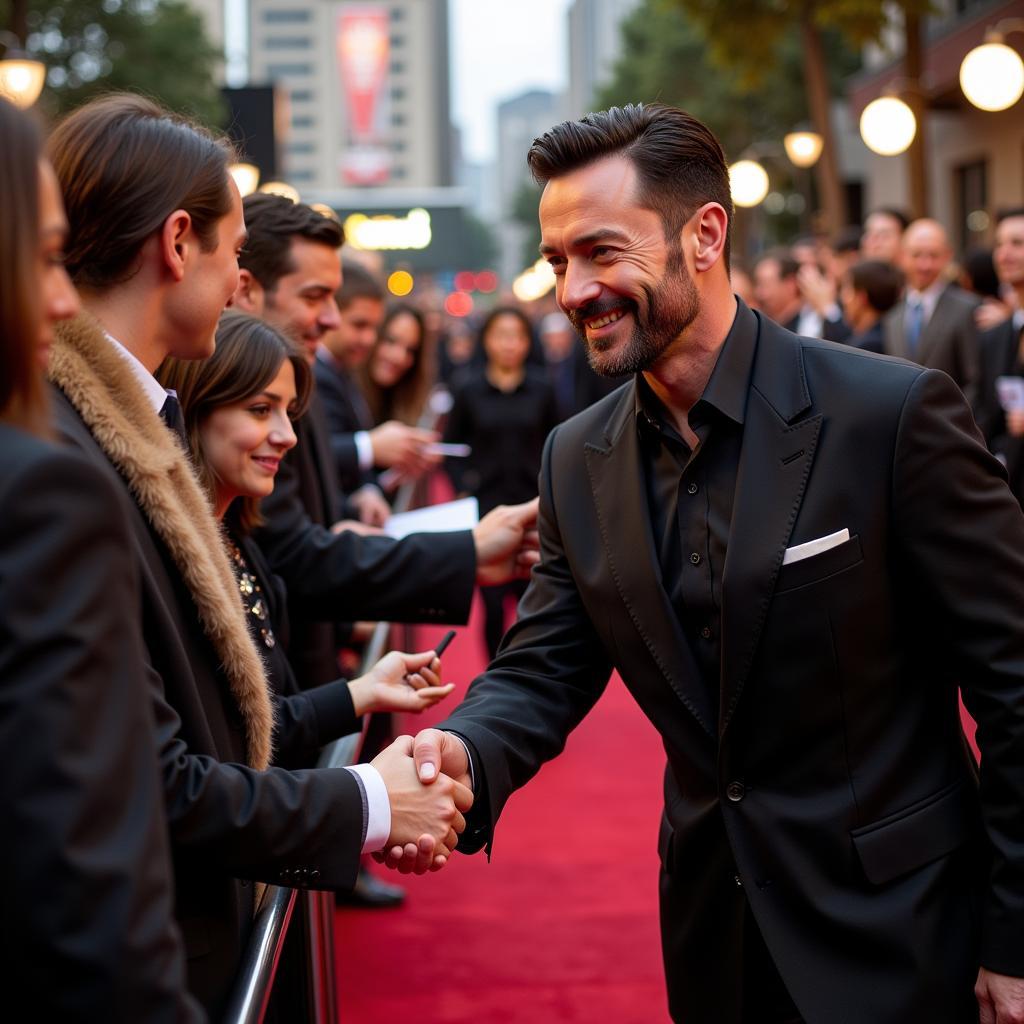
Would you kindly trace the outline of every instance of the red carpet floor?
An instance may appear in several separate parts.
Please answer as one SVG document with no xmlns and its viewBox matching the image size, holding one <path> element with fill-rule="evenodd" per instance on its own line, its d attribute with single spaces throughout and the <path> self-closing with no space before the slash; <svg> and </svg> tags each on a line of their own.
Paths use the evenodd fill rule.
<svg viewBox="0 0 1024 1024">
<path fill-rule="evenodd" d="M 405 907 L 388 911 L 338 910 L 336 924 L 341 1021 L 352 1024 L 413 1020 L 423 1024 L 520 1024 L 609 1021 L 621 1024 L 658 1024 L 667 1020 L 657 924 L 657 833 L 664 754 L 657 736 L 616 677 L 593 712 L 571 737 L 566 752 L 511 800 L 501 819 L 491 865 L 482 853 L 469 858 L 456 854 L 441 873 L 423 877 L 399 876 L 409 891 Z M 469 626 L 461 630 L 445 658 L 445 677 L 459 684 L 453 700 L 483 665 L 478 606 Z M 443 631 L 423 629 L 424 645 L 435 642 Z M 406 720 L 406 732 L 430 723 L 423 718 Z"/>
</svg>

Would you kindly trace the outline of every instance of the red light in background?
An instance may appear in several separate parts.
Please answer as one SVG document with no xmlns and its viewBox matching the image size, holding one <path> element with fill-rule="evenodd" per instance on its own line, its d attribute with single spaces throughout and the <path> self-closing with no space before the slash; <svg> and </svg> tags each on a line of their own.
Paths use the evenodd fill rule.
<svg viewBox="0 0 1024 1024">
<path fill-rule="evenodd" d="M 498 283 L 498 279 L 496 273 L 489 270 L 484 270 L 475 275 L 475 286 L 478 291 L 485 293 L 492 293 L 497 289 Z"/>
<path fill-rule="evenodd" d="M 463 292 L 469 292 L 473 290 L 475 286 L 475 275 L 469 271 L 463 271 L 455 274 L 453 283 L 456 290 Z"/>
<path fill-rule="evenodd" d="M 470 314 L 473 309 L 473 301 L 471 296 L 463 291 L 457 291 L 448 295 L 444 304 L 445 311 L 450 315 L 456 317 L 464 317 Z"/>
</svg>

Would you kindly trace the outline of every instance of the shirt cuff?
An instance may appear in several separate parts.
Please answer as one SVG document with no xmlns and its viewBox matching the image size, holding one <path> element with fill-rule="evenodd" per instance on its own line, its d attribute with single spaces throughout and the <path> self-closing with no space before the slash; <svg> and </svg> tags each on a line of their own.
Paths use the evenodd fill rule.
<svg viewBox="0 0 1024 1024">
<path fill-rule="evenodd" d="M 833 301 L 826 309 L 824 313 L 824 319 L 829 322 L 836 323 L 842 320 L 842 312 L 838 304 Z"/>
<path fill-rule="evenodd" d="M 378 770 L 370 764 L 360 764 L 346 767 L 362 782 L 367 802 L 367 822 L 366 833 L 361 852 L 369 853 L 381 850 L 386 844 L 391 832 L 391 813 L 389 796 L 384 782 Z"/>
<path fill-rule="evenodd" d="M 368 431 L 359 431 L 354 434 L 354 442 L 356 447 L 359 466 L 361 470 L 366 471 L 373 468 L 374 462 L 374 458 L 372 442 Z"/>
</svg>

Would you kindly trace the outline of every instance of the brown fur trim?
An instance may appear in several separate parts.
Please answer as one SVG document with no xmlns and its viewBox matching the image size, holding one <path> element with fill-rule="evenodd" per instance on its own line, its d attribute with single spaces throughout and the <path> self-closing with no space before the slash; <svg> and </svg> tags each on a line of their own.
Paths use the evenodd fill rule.
<svg viewBox="0 0 1024 1024">
<path fill-rule="evenodd" d="M 245 723 L 249 764 L 260 771 L 270 764 L 273 727 L 273 711 L 263 663 L 250 637 L 239 593 L 217 521 L 187 457 L 151 405 L 122 355 L 107 340 L 99 324 L 84 314 L 58 327 L 50 362 L 50 377 L 69 399 L 104 452 L 125 479 L 137 503 L 167 547 L 194 600 L 203 629 L 217 654 Z"/>
</svg>

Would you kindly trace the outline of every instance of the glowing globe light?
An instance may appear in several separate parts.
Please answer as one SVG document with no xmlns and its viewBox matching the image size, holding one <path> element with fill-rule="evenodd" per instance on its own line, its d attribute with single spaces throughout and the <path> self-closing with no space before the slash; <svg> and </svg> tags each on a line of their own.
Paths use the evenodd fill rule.
<svg viewBox="0 0 1024 1024">
<path fill-rule="evenodd" d="M 46 69 L 44 63 L 17 52 L 17 56 L 8 56 L 0 61 L 0 95 L 22 109 L 26 109 L 32 106 L 38 98 L 45 83 Z"/>
<path fill-rule="evenodd" d="M 730 188 L 734 204 L 743 207 L 755 207 L 763 201 L 769 190 L 769 179 L 766 171 L 758 162 L 751 160 L 740 160 L 729 167 Z"/>
<path fill-rule="evenodd" d="M 300 195 L 297 189 L 293 186 L 285 182 L 279 181 L 271 181 L 260 186 L 258 190 L 261 193 L 279 196 L 290 200 L 295 203 L 300 202 Z"/>
<path fill-rule="evenodd" d="M 879 155 L 890 156 L 901 154 L 911 145 L 916 134 L 916 119 L 909 106 L 897 97 L 882 97 L 869 103 L 861 114 L 860 123 L 860 134 L 867 147 Z"/>
<path fill-rule="evenodd" d="M 475 274 L 475 289 L 483 293 L 492 293 L 497 289 L 498 283 L 498 277 L 493 271 L 485 270 Z"/>
<path fill-rule="evenodd" d="M 797 167 L 808 168 L 814 165 L 820 157 L 823 149 L 823 140 L 821 135 L 813 131 L 802 130 L 786 133 L 783 142 L 788 159 Z"/>
<path fill-rule="evenodd" d="M 555 285 L 555 275 L 549 263 L 541 258 L 531 267 L 518 276 L 512 284 L 512 290 L 515 297 L 522 302 L 532 302 L 538 300 L 550 291 Z"/>
<path fill-rule="evenodd" d="M 259 182 L 260 172 L 257 166 L 249 163 L 240 162 L 230 165 L 229 171 L 240 193 L 243 198 L 255 192 Z"/>
<path fill-rule="evenodd" d="M 398 297 L 404 297 L 410 294 L 414 287 L 414 278 L 408 271 L 402 270 L 396 270 L 388 277 L 387 286 L 390 293 Z"/>
<path fill-rule="evenodd" d="M 1001 42 L 991 41 L 972 49 L 965 57 L 961 64 L 959 78 L 961 87 L 966 97 L 975 107 L 987 111 L 1001 111 L 1015 104 L 1024 92 L 1024 62 L 1015 50 Z"/>
<path fill-rule="evenodd" d="M 455 291 L 448 295 L 444 303 L 445 310 L 450 316 L 462 318 L 469 315 L 473 309 L 473 300 L 471 296 L 465 292 Z"/>
</svg>

